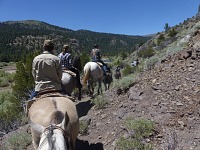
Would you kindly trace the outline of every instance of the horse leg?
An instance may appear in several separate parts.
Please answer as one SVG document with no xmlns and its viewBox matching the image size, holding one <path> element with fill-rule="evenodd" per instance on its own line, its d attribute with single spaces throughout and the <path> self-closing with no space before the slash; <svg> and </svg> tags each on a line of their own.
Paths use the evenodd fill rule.
<svg viewBox="0 0 200 150">
<path fill-rule="evenodd" d="M 105 92 L 107 90 L 107 86 L 105 80 L 104 82 Z"/>
<path fill-rule="evenodd" d="M 101 81 L 98 81 L 98 95 L 103 92 L 102 91 Z"/>
<path fill-rule="evenodd" d="M 93 82 L 91 86 L 92 88 L 91 95 L 95 94 L 94 93 L 94 87 Z"/>
<path fill-rule="evenodd" d="M 81 88 L 78 88 L 79 91 L 78 100 L 81 100 L 81 94 L 82 96 L 81 92 Z"/>
<path fill-rule="evenodd" d="M 93 90 L 94 90 L 92 85 L 92 81 L 88 81 L 87 84 L 88 89 L 90 97 L 91 96 L 93 95 Z M 92 91 L 91 89 L 92 87 Z"/>
</svg>

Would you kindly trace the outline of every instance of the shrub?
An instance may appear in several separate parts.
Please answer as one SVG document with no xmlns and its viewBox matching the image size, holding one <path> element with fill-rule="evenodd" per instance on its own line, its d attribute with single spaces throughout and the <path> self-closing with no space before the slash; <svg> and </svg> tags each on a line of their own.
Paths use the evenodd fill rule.
<svg viewBox="0 0 200 150">
<path fill-rule="evenodd" d="M 94 99 L 92 101 L 94 104 L 96 109 L 103 109 L 107 103 L 107 99 L 103 96 L 105 95 L 100 95 L 98 96 Z"/>
<path fill-rule="evenodd" d="M 160 34 L 157 40 L 157 45 L 160 45 L 165 39 L 164 34 Z"/>
<path fill-rule="evenodd" d="M 117 148 L 121 150 L 133 149 L 144 150 L 149 150 L 153 149 L 151 145 L 151 144 L 144 143 L 142 140 L 145 138 L 149 137 L 153 132 L 154 130 L 154 125 L 152 121 L 143 119 L 131 119 L 129 118 L 124 121 L 124 124 L 126 128 L 129 132 L 129 133 L 133 133 L 133 134 L 129 139 L 125 139 L 121 137 L 118 141 L 117 144 Z"/>
<path fill-rule="evenodd" d="M 11 150 L 11 149 L 15 150 L 19 150 L 26 149 L 27 146 L 31 144 L 32 140 L 31 139 L 31 135 L 25 132 L 19 132 L 15 134 L 9 138 L 5 146 L 5 149 L 7 150 Z"/>
<path fill-rule="evenodd" d="M 132 73 L 134 73 L 134 67 L 131 67 L 131 66 L 127 64 L 123 70 L 122 71 L 123 76 L 126 76 Z"/>
<path fill-rule="evenodd" d="M 9 86 L 9 82 L 13 82 L 14 80 L 14 75 L 16 74 L 12 73 L 14 74 L 7 73 L 3 70 L 0 70 L 0 87 L 4 87 Z"/>
<path fill-rule="evenodd" d="M 11 73 L 7 74 L 7 78 L 8 82 L 14 82 L 14 79 L 15 73 L 13 73 L 9 74 Z"/>
<path fill-rule="evenodd" d="M 114 88 L 121 89 L 123 90 L 128 88 L 130 85 L 134 84 L 135 80 L 135 79 L 134 75 L 130 75 L 128 76 L 121 78 L 123 79 L 118 80 L 114 80 L 113 85 Z"/>
<path fill-rule="evenodd" d="M 79 131 L 81 133 L 79 134 L 86 135 L 88 131 L 88 126 L 87 121 L 82 121 L 84 120 L 80 121 Z"/>
<path fill-rule="evenodd" d="M 154 125 L 152 121 L 144 119 L 133 119 L 129 118 L 125 120 L 124 123 L 125 126 L 127 130 L 133 133 L 134 133 L 134 137 L 139 138 L 143 137 L 147 137 L 151 134 L 153 133 Z"/>
<path fill-rule="evenodd" d="M 154 55 L 154 49 L 151 47 L 147 47 L 149 48 L 145 50 L 141 50 L 137 52 L 138 57 L 147 58 L 148 58 Z"/>
<path fill-rule="evenodd" d="M 121 51 L 119 55 L 122 59 L 123 61 L 126 57 L 127 59 L 128 54 L 126 52 L 122 51 L 122 53 Z"/>
<path fill-rule="evenodd" d="M 9 82 L 7 78 L 5 77 L 0 77 L 0 87 L 5 87 L 9 86 Z"/>
<path fill-rule="evenodd" d="M 175 36 L 178 32 L 173 28 L 168 31 L 168 36 L 171 38 Z"/>
<path fill-rule="evenodd" d="M 154 68 L 155 64 L 159 61 L 159 58 L 157 57 L 152 57 L 148 59 L 147 59 L 145 63 L 144 69 L 146 70 L 150 70 Z"/>
<path fill-rule="evenodd" d="M 9 121 L 15 119 L 17 117 L 18 117 L 19 112 L 21 111 L 20 106 L 20 101 L 16 100 L 12 93 L 10 92 L 3 92 L 5 93 L 1 93 L 0 96 L 0 118 L 5 121 Z"/>
</svg>

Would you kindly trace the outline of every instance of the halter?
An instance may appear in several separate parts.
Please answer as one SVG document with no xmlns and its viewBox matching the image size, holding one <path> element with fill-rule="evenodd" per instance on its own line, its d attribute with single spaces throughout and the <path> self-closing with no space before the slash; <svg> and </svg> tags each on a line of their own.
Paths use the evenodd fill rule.
<svg viewBox="0 0 200 150">
<path fill-rule="evenodd" d="M 52 126 L 52 124 L 48 126 L 44 129 L 44 134 L 48 135 L 47 136 L 43 141 L 38 148 L 38 150 L 40 150 L 45 143 L 48 139 L 50 133 L 50 136 L 54 135 L 53 134 L 53 130 L 57 129 L 61 131 L 67 144 L 68 149 L 69 147 L 69 143 L 68 142 L 70 141 L 70 137 L 68 136 L 66 131 L 60 127 L 54 124 Z M 50 146 L 52 150 L 52 145 L 50 145 Z"/>
</svg>

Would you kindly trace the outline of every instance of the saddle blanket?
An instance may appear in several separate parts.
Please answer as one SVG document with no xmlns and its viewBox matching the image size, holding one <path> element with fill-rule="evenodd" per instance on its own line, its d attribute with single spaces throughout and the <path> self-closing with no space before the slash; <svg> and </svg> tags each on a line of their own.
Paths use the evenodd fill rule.
<svg viewBox="0 0 200 150">
<path fill-rule="evenodd" d="M 69 70 L 64 70 L 62 71 L 69 74 L 73 77 L 76 77 L 76 73 L 73 72 Z"/>
</svg>

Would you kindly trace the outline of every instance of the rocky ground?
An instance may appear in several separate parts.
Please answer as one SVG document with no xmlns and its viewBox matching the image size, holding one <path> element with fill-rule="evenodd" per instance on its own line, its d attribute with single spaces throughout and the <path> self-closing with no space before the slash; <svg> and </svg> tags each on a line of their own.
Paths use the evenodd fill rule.
<svg viewBox="0 0 200 150">
<path fill-rule="evenodd" d="M 172 56 L 169 56 L 165 59 L 151 71 L 141 73 L 137 78 L 135 84 L 126 90 L 112 89 L 104 93 L 105 96 L 108 102 L 104 109 L 96 110 L 92 104 L 91 99 L 86 98 L 82 101 L 77 103 L 77 109 L 79 114 L 80 120 L 84 120 L 87 121 L 88 125 L 85 135 L 81 134 L 78 136 L 77 147 L 78 150 L 115 150 L 117 141 L 121 136 L 126 137 L 130 136 L 125 129 L 123 122 L 127 117 L 138 118 L 143 118 L 151 120 L 155 123 L 155 127 L 156 133 L 148 142 L 152 143 L 155 150 L 200 150 L 200 91 L 200 49 L 198 48 L 199 34 L 197 34 L 191 39 L 190 44 L 193 43 L 190 47 Z M 1 147 L 12 133 L 10 133 L 2 138 L 0 143 Z M 20 129 L 28 131 L 27 126 Z M 31 150 L 33 149 L 32 145 L 26 149 Z"/>
</svg>

